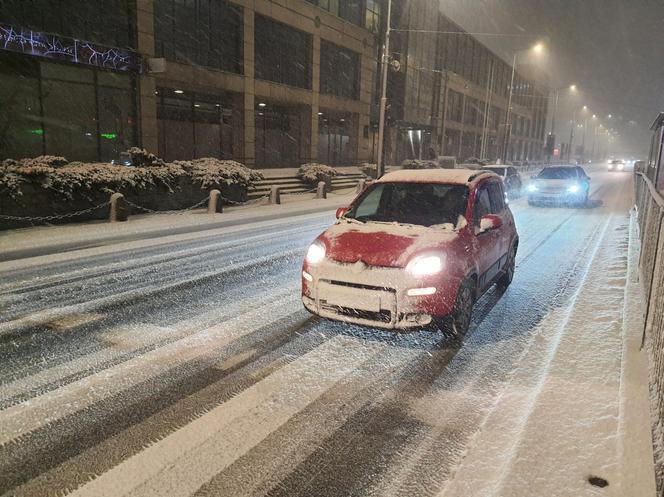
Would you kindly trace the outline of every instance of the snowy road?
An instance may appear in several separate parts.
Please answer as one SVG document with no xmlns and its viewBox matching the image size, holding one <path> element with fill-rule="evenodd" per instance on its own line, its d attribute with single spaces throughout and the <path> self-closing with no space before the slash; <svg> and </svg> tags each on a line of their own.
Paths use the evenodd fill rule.
<svg viewBox="0 0 664 497">
<path fill-rule="evenodd" d="M 569 477 L 569 468 L 529 443 L 533 430 L 541 430 L 542 447 L 556 443 L 550 427 L 585 412 L 559 412 L 553 382 L 561 353 L 576 355 L 577 364 L 598 364 L 575 372 L 588 386 L 588 403 L 597 402 L 607 420 L 618 418 L 620 378 L 620 324 L 626 275 L 631 175 L 591 172 L 594 207 L 586 209 L 530 208 L 523 199 L 512 204 L 521 238 L 515 282 L 503 296 L 493 290 L 478 303 L 470 333 L 461 344 L 429 332 L 394 334 L 326 322 L 306 314 L 299 300 L 299 270 L 305 246 L 334 219 L 330 212 L 206 232 L 167 243 L 162 238 L 112 244 L 92 252 L 73 250 L 51 264 L 36 265 L 31 259 L 0 263 L 0 494 L 14 495 L 325 496 L 598 495 L 580 473 L 567 491 L 554 484 L 557 476 Z M 607 437 L 580 456 L 587 470 L 610 480 L 617 459 L 615 438 Z M 592 357 L 573 335 L 591 320 L 594 324 L 597 357 Z M 610 485 L 602 495 L 626 495 Z M 604 377 L 598 390 L 593 374 Z"/>
</svg>

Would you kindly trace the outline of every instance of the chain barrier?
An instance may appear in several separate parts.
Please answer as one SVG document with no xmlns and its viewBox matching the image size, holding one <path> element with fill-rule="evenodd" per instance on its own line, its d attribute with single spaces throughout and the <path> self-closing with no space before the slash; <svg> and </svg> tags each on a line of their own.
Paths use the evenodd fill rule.
<svg viewBox="0 0 664 497">
<path fill-rule="evenodd" d="M 208 202 L 210 197 L 209 195 L 199 202 L 191 206 L 184 209 L 174 210 L 170 210 L 162 211 L 154 210 L 138 205 L 130 201 L 125 198 L 124 201 L 127 205 L 147 213 L 160 214 L 182 215 L 187 213 L 192 210 L 199 208 L 203 205 Z"/>
<path fill-rule="evenodd" d="M 22 216 L 0 215 L 0 219 L 18 221 L 51 221 L 70 218 L 82 215 L 104 207 L 108 206 L 112 203 L 108 201 L 101 204 L 75 212 L 64 214 L 57 214 L 46 216 Z"/>
</svg>

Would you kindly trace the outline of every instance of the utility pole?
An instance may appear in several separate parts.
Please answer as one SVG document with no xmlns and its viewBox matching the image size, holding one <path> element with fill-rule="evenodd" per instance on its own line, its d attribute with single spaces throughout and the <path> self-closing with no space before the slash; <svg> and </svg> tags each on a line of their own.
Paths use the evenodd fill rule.
<svg viewBox="0 0 664 497">
<path fill-rule="evenodd" d="M 391 13 L 391 0 L 387 0 L 387 6 L 386 27 L 382 58 L 381 93 L 379 117 L 378 149 L 377 166 L 377 178 L 383 177 L 385 171 L 384 158 L 385 119 L 387 100 L 387 90 L 388 70 L 390 55 L 390 47 Z"/>
<path fill-rule="evenodd" d="M 514 85 L 515 74 L 517 59 L 518 52 L 515 52 L 513 58 L 513 59 L 510 88 L 509 94 L 508 105 L 506 114 L 504 148 L 503 146 L 502 162 L 505 163 L 507 162 L 508 149 L 510 144 L 511 136 L 511 118 L 512 104 Z"/>
</svg>

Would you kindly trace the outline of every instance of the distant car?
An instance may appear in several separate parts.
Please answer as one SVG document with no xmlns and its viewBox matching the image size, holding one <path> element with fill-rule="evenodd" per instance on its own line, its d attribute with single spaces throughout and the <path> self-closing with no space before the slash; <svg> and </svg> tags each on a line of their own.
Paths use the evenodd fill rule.
<svg viewBox="0 0 664 497">
<path fill-rule="evenodd" d="M 529 205 L 550 204 L 571 204 L 579 206 L 585 205 L 588 201 L 590 186 L 590 179 L 582 167 L 578 166 L 553 166 L 545 168 L 533 178 L 526 188 L 527 192 Z"/>
<path fill-rule="evenodd" d="M 467 331 L 475 301 L 495 283 L 504 288 L 510 285 L 514 273 L 518 236 L 512 214 L 504 198 L 503 184 L 499 177 L 487 171 L 438 169 L 422 171 L 404 170 L 387 174 L 367 188 L 347 207 L 337 210 L 338 222 L 320 235 L 308 249 L 302 269 L 302 302 L 312 314 L 333 320 L 386 329 L 434 327 L 459 335 Z"/>
<path fill-rule="evenodd" d="M 484 169 L 493 172 L 501 177 L 503 181 L 507 195 L 511 198 L 517 198 L 521 196 L 522 188 L 523 184 L 519 173 L 516 168 L 511 166 L 490 165 L 483 168 Z"/>
<path fill-rule="evenodd" d="M 608 163 L 608 170 L 614 172 L 621 172 L 625 170 L 625 162 L 622 160 L 615 159 L 617 160 L 610 160 Z"/>
</svg>

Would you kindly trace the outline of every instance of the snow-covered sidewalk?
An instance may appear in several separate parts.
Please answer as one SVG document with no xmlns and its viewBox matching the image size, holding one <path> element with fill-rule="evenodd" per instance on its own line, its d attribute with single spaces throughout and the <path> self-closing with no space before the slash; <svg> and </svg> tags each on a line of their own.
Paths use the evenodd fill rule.
<svg viewBox="0 0 664 497">
<path fill-rule="evenodd" d="M 622 497 L 650 497 L 655 495 L 653 462 L 648 399 L 646 352 L 639 349 L 642 326 L 642 297 L 637 279 L 638 245 L 633 219 L 613 215 L 599 227 L 589 250 L 589 258 L 578 268 L 581 284 L 567 304 L 550 312 L 535 330 L 535 338 L 523 354 L 507 386 L 469 447 L 465 457 L 441 495 L 445 497 L 531 496 L 567 496 L 600 495 Z"/>
<path fill-rule="evenodd" d="M 184 211 L 169 213 L 144 214 L 131 216 L 127 222 L 111 223 L 103 221 L 95 221 L 55 226 L 42 226 L 4 231 L 0 231 L 0 255 L 4 253 L 25 250 L 37 251 L 41 248 L 53 247 L 54 251 L 71 250 L 67 245 L 101 245 L 122 238 L 126 240 L 134 237 L 143 239 L 174 234 L 190 233 L 192 237 L 204 230 L 234 227 L 239 230 L 245 223 L 279 220 L 294 216 L 332 211 L 338 207 L 347 205 L 355 196 L 354 190 L 346 190 L 329 194 L 327 199 L 316 199 L 315 194 L 293 195 L 283 195 L 281 205 L 270 205 L 266 201 L 239 206 L 225 207 L 223 213 L 209 214 L 204 210 Z"/>
</svg>

